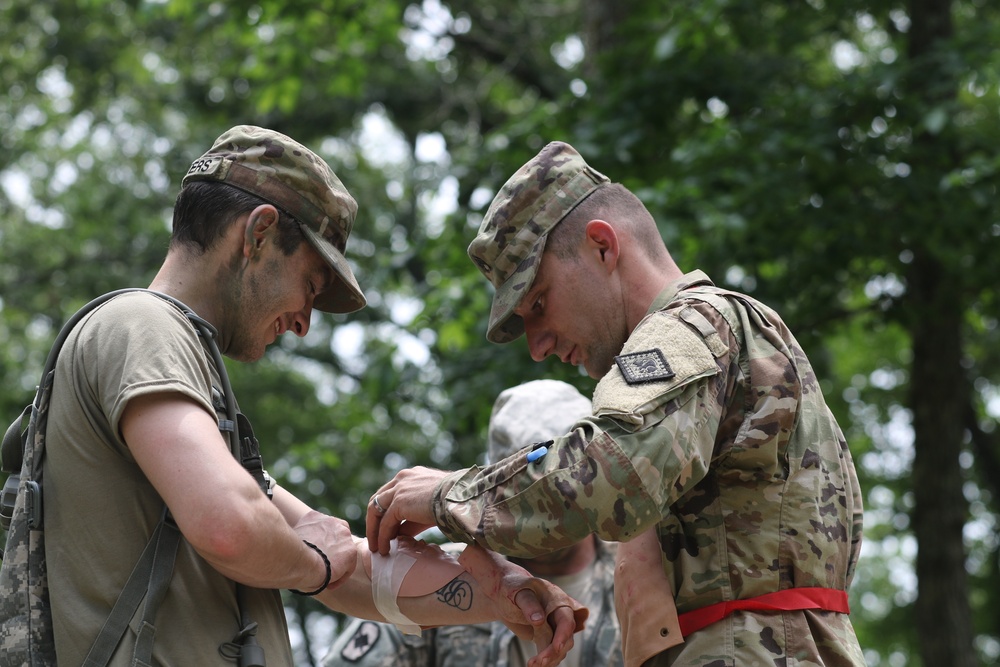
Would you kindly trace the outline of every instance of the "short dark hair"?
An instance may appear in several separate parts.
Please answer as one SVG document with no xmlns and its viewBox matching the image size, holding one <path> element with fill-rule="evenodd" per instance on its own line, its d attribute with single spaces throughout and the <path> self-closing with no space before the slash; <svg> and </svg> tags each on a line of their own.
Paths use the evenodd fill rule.
<svg viewBox="0 0 1000 667">
<path fill-rule="evenodd" d="M 202 253 L 211 249 L 223 236 L 229 227 L 243 215 L 268 202 L 231 185 L 197 181 L 184 184 L 176 199 L 173 214 L 171 244 L 194 246 Z M 279 208 L 277 245 L 284 255 L 291 255 L 305 239 L 298 222 L 289 214 Z"/>
<path fill-rule="evenodd" d="M 551 230 L 546 241 L 546 250 L 550 251 L 560 259 L 565 260 L 576 256 L 587 222 L 596 219 L 604 220 L 617 227 L 628 227 L 651 258 L 657 258 L 666 249 L 654 219 L 640 199 L 620 183 L 605 183 L 596 189 Z"/>
</svg>

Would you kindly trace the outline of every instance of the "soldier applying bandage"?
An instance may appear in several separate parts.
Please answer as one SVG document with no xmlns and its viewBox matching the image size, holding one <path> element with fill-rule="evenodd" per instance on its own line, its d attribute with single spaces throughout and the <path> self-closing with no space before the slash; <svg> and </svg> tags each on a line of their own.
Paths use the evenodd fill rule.
<svg viewBox="0 0 1000 667">
<path fill-rule="evenodd" d="M 384 553 L 403 522 L 436 523 L 449 539 L 480 544 L 509 556 L 530 557 L 556 550 L 593 534 L 619 543 L 616 591 L 626 665 L 864 665 L 864 659 L 848 615 L 847 593 L 861 549 L 862 497 L 851 454 L 805 354 L 776 311 L 749 296 L 719 288 L 702 271 L 682 272 L 671 257 L 649 212 L 631 192 L 590 167 L 571 146 L 554 141 L 515 173 L 496 196 L 468 253 L 495 290 L 486 337 L 502 344 L 526 334 L 531 357 L 539 362 L 549 355 L 582 368 L 597 381 L 592 413 L 546 446 L 546 454 L 528 460 L 529 448 L 487 467 L 448 472 L 419 468 L 403 470 L 378 491 L 385 514 L 367 514 L 369 548 Z"/>
</svg>

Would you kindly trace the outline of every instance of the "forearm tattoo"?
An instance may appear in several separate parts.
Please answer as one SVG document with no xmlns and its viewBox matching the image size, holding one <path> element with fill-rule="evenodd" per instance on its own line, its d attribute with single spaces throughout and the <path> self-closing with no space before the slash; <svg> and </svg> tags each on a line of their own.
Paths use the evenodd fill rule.
<svg viewBox="0 0 1000 667">
<path fill-rule="evenodd" d="M 467 611 L 472 608 L 473 594 L 473 590 L 469 583 L 459 578 L 455 578 L 436 592 L 438 599 L 445 604 L 462 611 Z"/>
</svg>

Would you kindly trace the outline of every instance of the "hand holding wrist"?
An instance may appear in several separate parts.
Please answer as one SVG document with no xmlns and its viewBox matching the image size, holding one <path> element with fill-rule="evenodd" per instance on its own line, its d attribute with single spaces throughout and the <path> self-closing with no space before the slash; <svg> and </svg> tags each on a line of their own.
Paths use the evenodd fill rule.
<svg viewBox="0 0 1000 667">
<path fill-rule="evenodd" d="M 553 637 L 553 631 L 558 630 L 561 638 L 582 630 L 589 612 L 587 608 L 550 582 L 533 576 L 523 568 L 495 553 L 473 544 L 465 549 L 459 558 L 459 563 L 476 579 L 484 593 L 493 601 L 501 615 L 500 620 L 520 638 L 534 641 L 541 647 L 548 644 Z"/>
</svg>

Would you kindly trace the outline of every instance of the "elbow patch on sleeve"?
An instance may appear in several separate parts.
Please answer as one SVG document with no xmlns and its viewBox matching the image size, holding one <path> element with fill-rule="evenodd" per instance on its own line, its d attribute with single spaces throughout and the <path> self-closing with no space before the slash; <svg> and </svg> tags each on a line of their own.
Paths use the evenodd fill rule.
<svg viewBox="0 0 1000 667">
<path fill-rule="evenodd" d="M 659 502 L 650 492 L 649 481 L 642 473 L 649 470 L 648 461 L 642 457 L 632 458 L 606 433 L 602 433 L 588 445 L 589 459 L 597 464 L 593 469 L 594 480 L 588 480 L 590 491 L 582 494 L 579 501 L 584 510 L 593 514 L 597 519 L 595 527 L 597 534 L 604 539 L 619 541 L 628 541 L 660 519 Z M 655 474 L 656 483 L 653 488 L 658 488 L 659 476 Z"/>
</svg>

